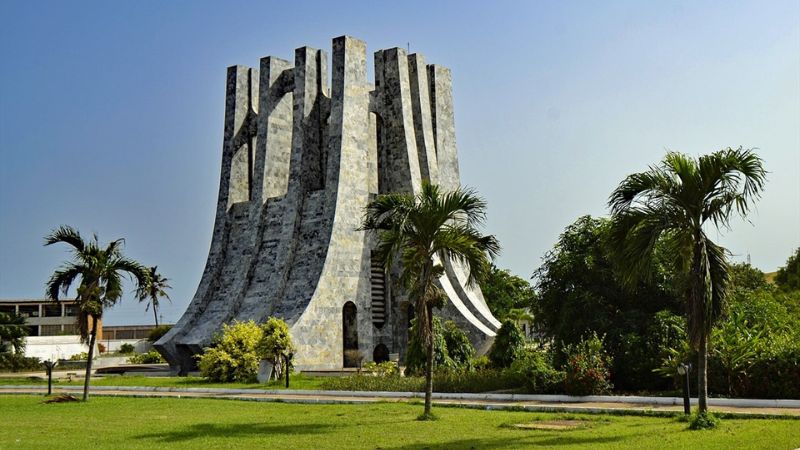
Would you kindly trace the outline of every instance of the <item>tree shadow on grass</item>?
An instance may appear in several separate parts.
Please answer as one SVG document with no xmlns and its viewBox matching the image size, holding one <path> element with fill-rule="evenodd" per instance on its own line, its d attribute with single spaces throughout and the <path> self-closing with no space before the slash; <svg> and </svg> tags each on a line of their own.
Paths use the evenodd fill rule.
<svg viewBox="0 0 800 450">
<path fill-rule="evenodd" d="M 172 443 L 190 441 L 195 439 L 212 437 L 217 438 L 237 438 L 249 436 L 273 436 L 280 435 L 289 436 L 323 434 L 331 432 L 331 428 L 336 428 L 329 424 L 322 424 L 306 423 L 295 425 L 277 425 L 265 423 L 243 423 L 229 424 L 201 423 L 189 425 L 178 430 L 144 434 L 135 436 L 136 439 L 152 440 L 159 443 Z"/>
</svg>

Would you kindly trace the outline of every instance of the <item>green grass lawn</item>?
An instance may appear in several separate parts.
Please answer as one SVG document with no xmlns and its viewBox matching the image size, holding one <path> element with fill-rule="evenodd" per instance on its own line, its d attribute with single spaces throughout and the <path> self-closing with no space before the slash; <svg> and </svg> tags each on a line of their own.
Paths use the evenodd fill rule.
<svg viewBox="0 0 800 450">
<path fill-rule="evenodd" d="M 42 404 L 42 396 L 4 396 L 0 397 L 0 412 L 4 425 L 0 438 L 0 448 L 208 448 L 350 449 L 501 448 L 701 448 L 708 449 L 751 448 L 792 449 L 800 446 L 800 421 L 783 419 L 725 419 L 719 429 L 707 431 L 688 431 L 686 423 L 673 418 L 589 415 L 478 410 L 455 408 L 434 408 L 439 420 L 431 422 L 420 422 L 414 419 L 421 413 L 422 405 L 386 403 L 351 405 L 310 405 L 202 399 L 95 397 L 87 403 Z M 582 428 L 561 431 L 516 429 L 508 425 L 537 420 L 584 419 Z"/>
<path fill-rule="evenodd" d="M 200 388 L 263 389 L 285 389 L 285 381 L 273 381 L 268 384 L 250 383 L 219 383 L 211 382 L 200 377 L 155 377 L 133 376 L 119 376 L 103 377 L 93 376 L 91 382 L 92 386 L 152 386 L 167 387 Z M 290 379 L 290 389 L 319 389 L 324 378 L 307 376 L 302 374 L 291 374 Z M 47 385 L 47 379 L 18 377 L 11 378 L 0 378 L 0 385 Z M 65 379 L 53 380 L 54 386 L 83 386 L 83 378 L 77 378 L 70 382 Z"/>
</svg>

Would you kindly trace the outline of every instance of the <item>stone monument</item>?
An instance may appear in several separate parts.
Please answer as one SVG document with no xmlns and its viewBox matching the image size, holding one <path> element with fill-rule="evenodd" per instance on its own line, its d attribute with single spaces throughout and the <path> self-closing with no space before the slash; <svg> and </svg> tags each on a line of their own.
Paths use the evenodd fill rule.
<svg viewBox="0 0 800 450">
<path fill-rule="evenodd" d="M 289 324 L 296 347 L 295 366 L 305 370 L 335 369 L 356 364 L 355 355 L 379 362 L 405 353 L 414 305 L 372 256 L 375 236 L 358 229 L 368 202 L 379 194 L 394 192 L 417 193 L 424 179 L 450 190 L 459 186 L 450 71 L 442 66 L 427 65 L 423 57 L 396 47 L 374 53 L 375 84 L 368 82 L 366 43 L 345 35 L 332 40 L 332 81 L 329 88 L 327 53 L 306 46 L 296 50 L 294 63 L 270 56 L 261 59 L 259 69 L 238 66 L 228 67 L 221 177 L 212 242 L 202 278 L 189 307 L 174 327 L 155 344 L 176 372 L 185 373 L 196 368 L 195 358 L 226 322 L 253 319 L 260 324 L 270 316 L 282 317 Z M 465 270 L 455 264 L 445 263 L 446 274 L 438 281 L 450 299 L 439 313 L 464 329 L 479 352 L 487 350 L 500 324 L 491 314 L 479 289 L 467 286 Z"/>
</svg>

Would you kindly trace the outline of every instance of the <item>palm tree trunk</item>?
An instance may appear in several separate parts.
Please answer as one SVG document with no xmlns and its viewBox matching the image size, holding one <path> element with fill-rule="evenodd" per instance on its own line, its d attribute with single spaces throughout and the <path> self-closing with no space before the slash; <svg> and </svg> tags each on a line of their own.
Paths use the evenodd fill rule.
<svg viewBox="0 0 800 450">
<path fill-rule="evenodd" d="M 699 344 L 698 355 L 698 399 L 699 413 L 706 413 L 708 408 L 707 405 L 707 337 L 705 333 L 703 333 Z"/>
<path fill-rule="evenodd" d="M 433 357 L 433 339 L 430 339 L 430 341 L 426 347 L 426 368 L 425 372 L 426 378 L 424 416 L 428 417 L 431 413 L 432 401 L 432 379 Z M 429 329 L 430 336 L 433 336 L 433 323 L 431 314 L 433 309 L 428 305 Z"/>
<path fill-rule="evenodd" d="M 83 401 L 87 401 L 89 394 L 89 387 L 91 374 L 92 364 L 94 353 L 94 349 L 96 341 L 98 322 L 96 317 L 92 315 L 92 329 L 90 333 L 89 348 L 86 368 L 85 375 L 83 397 Z"/>
<path fill-rule="evenodd" d="M 155 322 L 155 326 L 157 327 L 159 326 L 157 312 L 157 306 L 155 302 L 152 303 L 154 315 Z"/>
</svg>

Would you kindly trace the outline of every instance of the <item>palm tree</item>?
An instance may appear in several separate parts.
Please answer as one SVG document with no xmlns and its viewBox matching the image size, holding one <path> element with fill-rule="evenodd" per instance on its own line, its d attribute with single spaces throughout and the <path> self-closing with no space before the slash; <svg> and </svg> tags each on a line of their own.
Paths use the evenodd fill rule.
<svg viewBox="0 0 800 450">
<path fill-rule="evenodd" d="M 146 312 L 152 305 L 155 321 L 155 326 L 159 327 L 157 310 L 159 306 L 159 298 L 165 298 L 171 302 L 170 298 L 166 292 L 166 289 L 171 289 L 171 287 L 167 282 L 170 280 L 157 273 L 157 266 L 153 266 L 148 269 L 149 276 L 149 280 L 148 284 L 141 286 L 137 292 L 137 297 L 140 302 L 147 301 Z"/>
<path fill-rule="evenodd" d="M 680 153 L 669 152 L 658 166 L 652 166 L 646 171 L 628 176 L 611 194 L 609 204 L 612 212 L 611 239 L 623 279 L 630 283 L 647 275 L 653 251 L 657 244 L 666 246 L 679 273 L 685 280 L 684 286 L 690 345 L 698 354 L 698 385 L 699 409 L 701 413 L 707 412 L 707 344 L 711 329 L 723 310 L 729 286 L 729 267 L 725 249 L 711 240 L 705 230 L 709 229 L 730 228 L 730 221 L 737 212 L 743 219 L 752 205 L 760 196 L 766 181 L 766 172 L 759 157 L 751 150 L 728 148 L 696 159 Z"/>
<path fill-rule="evenodd" d="M 10 346 L 14 353 L 23 354 L 25 347 L 25 338 L 28 334 L 28 330 L 25 318 L 12 312 L 8 313 L 0 312 L 0 354 L 6 349 L 6 343 Z"/>
<path fill-rule="evenodd" d="M 87 400 L 98 325 L 105 308 L 113 306 L 122 296 L 122 273 L 127 273 L 136 283 L 138 288 L 148 284 L 149 276 L 147 269 L 137 262 L 125 257 L 121 252 L 124 239 L 116 239 L 103 248 L 99 243 L 96 234 L 92 240 L 84 240 L 78 231 L 68 226 L 61 226 L 45 238 L 45 246 L 57 243 L 65 243 L 71 246 L 73 251 L 73 259 L 55 271 L 46 285 L 46 295 L 50 300 L 59 301 L 59 294 L 67 295 L 72 284 L 80 277 L 80 282 L 75 300 L 78 308 L 78 326 L 82 341 L 88 343 L 89 347 L 83 394 L 83 401 Z"/>
<path fill-rule="evenodd" d="M 441 262 L 447 260 L 463 264 L 469 272 L 469 283 L 473 284 L 484 277 L 490 268 L 487 256 L 494 257 L 499 251 L 499 246 L 494 236 L 482 236 L 477 229 L 485 218 L 486 203 L 472 191 L 459 189 L 448 193 L 441 192 L 438 186 L 424 183 L 419 195 L 395 194 L 381 195 L 367 206 L 361 229 L 377 232 L 376 257 L 383 261 L 386 272 L 390 271 L 393 262 L 396 258 L 401 266 L 400 282 L 415 302 L 418 336 L 426 351 L 426 386 L 424 419 L 431 418 L 433 347 L 433 331 L 432 310 L 434 306 L 441 307 L 447 296 L 435 282 L 445 274 Z"/>
</svg>

